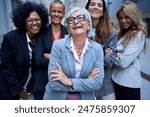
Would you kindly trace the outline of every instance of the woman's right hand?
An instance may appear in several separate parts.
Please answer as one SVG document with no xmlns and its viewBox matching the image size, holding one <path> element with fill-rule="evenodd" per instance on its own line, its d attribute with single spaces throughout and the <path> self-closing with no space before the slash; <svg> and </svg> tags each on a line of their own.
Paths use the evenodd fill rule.
<svg viewBox="0 0 150 117">
<path fill-rule="evenodd" d="M 26 100 L 28 97 L 28 93 L 26 89 L 23 89 L 20 94 L 19 94 L 21 99 Z"/>
<path fill-rule="evenodd" d="M 63 83 L 64 85 L 72 87 L 73 85 L 72 80 L 65 75 L 62 70 L 60 65 L 57 63 L 56 64 L 58 69 L 56 70 L 51 70 L 51 81 L 59 81 Z"/>
<path fill-rule="evenodd" d="M 50 54 L 48 53 L 44 53 L 44 57 L 47 59 L 50 59 Z"/>
<path fill-rule="evenodd" d="M 100 69 L 97 67 L 95 67 L 88 76 L 87 78 L 95 78 L 99 75 Z"/>
</svg>

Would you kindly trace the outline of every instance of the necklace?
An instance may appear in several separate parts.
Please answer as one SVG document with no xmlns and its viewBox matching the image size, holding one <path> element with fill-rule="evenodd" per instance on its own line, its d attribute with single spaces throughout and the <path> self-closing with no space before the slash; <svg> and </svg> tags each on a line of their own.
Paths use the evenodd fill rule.
<svg viewBox="0 0 150 117">
<path fill-rule="evenodd" d="M 76 51 L 78 56 L 80 57 L 82 53 L 82 50 L 78 50 L 75 48 Z"/>
</svg>

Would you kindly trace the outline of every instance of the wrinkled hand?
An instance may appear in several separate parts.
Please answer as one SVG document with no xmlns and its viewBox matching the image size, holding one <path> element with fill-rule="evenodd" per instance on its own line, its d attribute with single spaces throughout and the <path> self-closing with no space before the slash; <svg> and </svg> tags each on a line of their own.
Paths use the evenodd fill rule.
<svg viewBox="0 0 150 117">
<path fill-rule="evenodd" d="M 64 85 L 68 86 L 72 86 L 73 85 L 71 79 L 68 78 L 63 72 L 59 64 L 56 63 L 58 68 L 57 70 L 52 70 L 50 71 L 51 75 L 51 81 L 61 81 Z"/>
<path fill-rule="evenodd" d="M 96 67 L 95 67 L 88 76 L 87 78 L 95 78 L 99 75 L 100 69 Z"/>
<path fill-rule="evenodd" d="M 21 99 L 26 100 L 28 97 L 28 93 L 26 89 L 23 89 L 20 94 L 19 94 Z"/>
<path fill-rule="evenodd" d="M 46 59 L 50 59 L 50 55 L 52 55 L 48 53 L 44 53 L 44 56 Z"/>
<path fill-rule="evenodd" d="M 104 52 L 105 52 L 105 55 L 109 55 L 114 51 L 110 48 L 106 48 Z"/>
</svg>

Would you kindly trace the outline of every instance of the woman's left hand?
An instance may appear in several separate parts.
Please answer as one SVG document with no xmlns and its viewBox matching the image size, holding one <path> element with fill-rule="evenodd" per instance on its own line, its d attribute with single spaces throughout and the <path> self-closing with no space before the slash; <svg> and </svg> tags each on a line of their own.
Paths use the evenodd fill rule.
<svg viewBox="0 0 150 117">
<path fill-rule="evenodd" d="M 50 55 L 52 55 L 48 53 L 44 53 L 44 57 L 49 60 L 50 59 Z"/>
<path fill-rule="evenodd" d="M 119 59 L 121 55 L 121 53 L 117 52 L 116 55 Z"/>
<path fill-rule="evenodd" d="M 96 67 L 93 69 L 92 70 L 90 74 L 89 74 L 87 78 L 95 78 L 99 75 L 100 69 Z"/>
<path fill-rule="evenodd" d="M 71 79 L 68 78 L 63 72 L 60 65 L 56 63 L 58 68 L 57 70 L 51 70 L 51 81 L 60 81 L 67 86 L 72 86 L 73 85 Z"/>
</svg>

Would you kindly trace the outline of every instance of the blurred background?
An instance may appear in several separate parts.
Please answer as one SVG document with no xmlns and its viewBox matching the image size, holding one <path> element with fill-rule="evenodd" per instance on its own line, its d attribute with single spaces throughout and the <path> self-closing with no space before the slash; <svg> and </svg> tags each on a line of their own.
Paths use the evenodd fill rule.
<svg viewBox="0 0 150 117">
<path fill-rule="evenodd" d="M 112 24 L 113 24 L 114 28 L 118 29 L 118 26 L 117 21 L 115 16 L 116 11 L 121 4 L 126 1 L 132 1 L 137 4 L 138 7 L 141 11 L 143 18 L 147 24 L 148 28 L 147 46 L 147 50 L 146 54 L 143 54 L 141 58 L 141 73 L 143 80 L 142 89 L 142 96 L 141 94 L 142 99 L 150 99 L 150 62 L 150 4 L 150 0 L 105 0 L 107 5 Z M 26 1 L 34 1 L 38 3 L 43 3 L 47 8 L 48 10 L 50 3 L 54 0 L 0 0 L 0 46 L 3 38 L 3 34 L 7 33 L 7 32 L 12 30 L 15 29 L 11 20 L 11 12 L 18 6 Z M 65 12 L 67 13 L 65 13 L 67 16 L 68 11 L 74 7 L 78 6 L 79 7 L 85 7 L 87 0 L 62 0 L 64 3 L 66 7 Z"/>
</svg>

